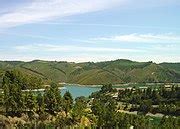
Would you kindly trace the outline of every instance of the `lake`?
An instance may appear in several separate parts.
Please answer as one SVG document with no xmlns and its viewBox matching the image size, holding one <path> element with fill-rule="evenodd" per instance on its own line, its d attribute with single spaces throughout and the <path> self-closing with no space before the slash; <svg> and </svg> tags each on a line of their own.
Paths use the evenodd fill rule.
<svg viewBox="0 0 180 129">
<path fill-rule="evenodd" d="M 91 93 L 101 90 L 99 89 L 102 87 L 98 86 L 82 86 L 74 84 L 69 85 L 67 84 L 64 85 L 65 89 L 64 87 L 61 91 L 62 95 L 67 91 L 68 91 L 73 95 L 71 96 L 75 99 L 77 97 L 82 96 L 89 97 L 87 96 L 91 95 Z"/>
</svg>

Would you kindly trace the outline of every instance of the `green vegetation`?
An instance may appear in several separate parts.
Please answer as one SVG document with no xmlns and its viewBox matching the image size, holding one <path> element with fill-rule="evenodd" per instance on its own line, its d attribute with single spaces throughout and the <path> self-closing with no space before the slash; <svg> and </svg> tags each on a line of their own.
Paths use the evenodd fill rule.
<svg viewBox="0 0 180 129">
<path fill-rule="evenodd" d="M 149 103 L 148 98 L 142 98 L 142 103 L 140 100 L 139 112 L 141 113 L 138 115 L 132 115 L 130 109 L 129 109 L 129 113 L 123 114 L 125 113 L 119 112 L 123 109 L 120 109 L 122 105 L 118 104 L 124 100 L 125 105 L 124 110 L 128 110 L 127 108 L 128 108 L 131 103 L 129 101 L 133 96 L 133 94 L 138 96 L 142 96 L 131 90 L 119 91 L 119 94 L 116 100 L 113 96 L 117 91 L 111 87 L 113 86 L 111 85 L 104 85 L 99 92 L 94 93 L 89 97 L 94 99 L 93 100 L 92 105 L 91 107 L 92 111 L 97 117 L 97 124 L 98 126 L 107 127 L 114 127 L 129 128 L 130 126 L 134 126 L 134 128 L 166 128 L 171 129 L 180 127 L 179 118 L 180 117 L 166 116 L 162 117 L 164 118 L 158 118 L 159 119 L 160 119 L 158 123 L 155 121 L 154 123 L 154 119 L 158 119 L 156 118 L 153 118 L 145 115 L 151 107 L 152 103 Z M 175 97 L 177 97 L 178 92 L 180 92 L 180 89 L 172 88 L 174 90 L 170 91 L 173 94 L 175 94 L 173 98 L 176 98 L 176 100 L 174 100 L 174 103 L 178 102 L 179 104 L 179 99 Z M 145 95 L 141 97 L 147 97 L 149 92 L 152 90 L 148 89 L 141 92 L 145 93 Z M 164 99 L 164 102 L 169 102 L 169 99 L 171 99 L 171 96 L 168 100 Z M 175 110 L 174 110 L 177 114 L 179 109 Z M 135 104 L 130 107 L 135 108 Z M 137 89 L 137 91 L 142 91 L 139 89 Z M 173 113 L 169 115 L 174 115 L 174 113 Z M 175 115 L 179 116 L 178 114 Z M 150 95 L 149 98 L 151 98 Z"/>
<path fill-rule="evenodd" d="M 42 79 L 37 77 L 30 74 L 26 74 L 21 72 L 18 71 L 20 70 L 16 70 L 14 69 L 10 71 L 6 71 L 4 74 L 4 78 L 2 80 L 2 87 L 6 84 L 19 85 L 19 88 L 23 90 L 30 89 L 36 89 L 41 88 L 43 84 L 43 80 Z"/>
<path fill-rule="evenodd" d="M 2 77 L 6 70 L 15 68 L 23 72 L 24 73 L 35 76 L 44 80 L 45 82 L 50 84 L 51 81 L 60 82 L 72 83 L 89 85 L 90 84 L 106 84 L 110 83 L 112 84 L 127 83 L 131 82 L 134 83 L 139 82 L 137 83 L 144 82 L 180 82 L 180 67 L 179 63 L 168 63 L 156 64 L 152 62 L 136 62 L 128 60 L 124 60 L 122 59 L 120 60 L 110 61 L 94 63 L 93 62 L 79 63 L 74 63 L 50 61 L 45 61 L 37 60 L 30 62 L 15 62 L 11 61 L 7 62 L 0 62 L 0 80 L 2 83 Z"/>
<path fill-rule="evenodd" d="M 176 86 L 172 86 L 169 90 L 162 86 L 159 90 L 148 88 L 144 90 L 137 88 L 116 91 L 111 84 L 102 86 L 100 91 L 93 93 L 90 97 L 86 98 L 82 96 L 77 98 L 73 101 L 72 97 L 70 92 L 66 92 L 62 97 L 56 83 L 51 83 L 51 85 L 47 87 L 43 93 L 38 91 L 35 94 L 32 90 L 34 87 L 39 88 L 42 84 L 41 79 L 25 74 L 16 70 L 9 70 L 4 73 L 2 84 L 3 91 L 0 95 L 1 99 L 0 105 L 1 109 L 0 122 L 0 127 L 5 128 L 11 128 L 15 127 L 20 128 L 62 128 L 73 127 L 82 128 L 89 127 L 95 128 L 99 127 L 108 128 L 128 128 L 133 127 L 139 129 L 149 128 L 172 129 L 177 129 L 180 127 L 179 108 L 179 97 L 180 88 Z M 155 118 L 145 115 L 150 112 L 167 114 L 167 116 Z M 131 114 L 131 111 L 138 111 L 138 114 Z M 118 93 L 118 98 L 113 96 Z M 37 81 L 31 80 L 33 77 Z"/>
<path fill-rule="evenodd" d="M 146 89 L 143 90 L 134 88 L 131 89 L 119 90 L 118 95 L 118 101 L 126 103 L 131 104 L 131 111 L 135 111 L 136 110 L 145 114 L 149 112 L 154 113 L 152 114 L 158 113 L 162 113 L 162 114 L 178 116 L 180 115 L 180 108 L 179 110 L 180 104 L 180 87 L 176 86 L 171 86 L 169 89 L 163 86 L 158 89 L 153 89 L 150 87 Z"/>
<path fill-rule="evenodd" d="M 46 89 L 43 96 L 44 97 L 45 109 L 52 114 L 55 114 L 55 112 L 59 112 L 61 109 L 61 104 L 62 106 L 61 101 L 61 97 L 58 87 L 59 86 L 54 83 L 52 83 L 50 87 L 51 88 Z"/>
<path fill-rule="evenodd" d="M 160 65 L 164 67 L 175 71 L 176 72 L 180 73 L 180 63 L 161 63 Z"/>
</svg>

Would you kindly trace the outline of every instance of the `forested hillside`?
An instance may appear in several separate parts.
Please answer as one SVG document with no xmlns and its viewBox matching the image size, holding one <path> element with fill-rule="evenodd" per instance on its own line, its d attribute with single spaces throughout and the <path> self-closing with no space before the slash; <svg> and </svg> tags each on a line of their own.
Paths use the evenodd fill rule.
<svg viewBox="0 0 180 129">
<path fill-rule="evenodd" d="M 2 78 L 3 74 L 6 70 L 13 69 L 17 69 L 27 74 L 34 75 L 41 78 L 46 81 L 52 80 L 56 82 L 76 83 L 81 84 L 105 84 L 109 83 L 116 84 L 120 83 L 137 82 L 180 82 L 180 64 L 178 63 L 166 63 L 158 64 L 151 62 L 137 62 L 128 60 L 120 59 L 118 60 L 113 61 L 97 62 L 98 63 L 91 62 L 79 63 L 67 62 L 47 61 L 35 60 L 30 62 L 10 61 L 1 61 L 0 64 L 0 79 L 2 82 Z"/>
<path fill-rule="evenodd" d="M 161 63 L 160 65 L 166 68 L 168 68 L 175 71 L 176 72 L 180 73 L 180 63 Z"/>
</svg>

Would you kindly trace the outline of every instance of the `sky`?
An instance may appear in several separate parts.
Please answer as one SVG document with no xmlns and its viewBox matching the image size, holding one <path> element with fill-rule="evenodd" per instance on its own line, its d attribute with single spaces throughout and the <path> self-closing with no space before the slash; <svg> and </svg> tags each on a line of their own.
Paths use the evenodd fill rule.
<svg viewBox="0 0 180 129">
<path fill-rule="evenodd" d="M 152 61 L 157 63 L 166 62 L 180 62 L 180 0 L 0 0 L 0 60 L 14 60 L 29 61 L 38 59 L 42 60 L 80 62 L 84 62 L 91 61 L 95 62 L 119 59 L 126 59 L 145 62 L 146 61 Z"/>
</svg>

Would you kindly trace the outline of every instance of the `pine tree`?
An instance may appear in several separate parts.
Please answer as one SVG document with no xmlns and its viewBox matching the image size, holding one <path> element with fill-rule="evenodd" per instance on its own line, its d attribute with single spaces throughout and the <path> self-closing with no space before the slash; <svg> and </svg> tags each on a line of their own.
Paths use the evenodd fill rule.
<svg viewBox="0 0 180 129">
<path fill-rule="evenodd" d="M 36 97 L 38 110 L 40 112 L 44 112 L 45 108 L 44 97 L 41 93 L 38 93 L 37 98 Z"/>
<path fill-rule="evenodd" d="M 36 99 L 32 92 L 33 91 L 28 91 L 25 96 L 25 106 L 27 110 L 28 108 L 28 111 L 36 111 L 36 109 L 37 105 L 35 104 L 37 104 Z"/>
<path fill-rule="evenodd" d="M 63 99 L 63 108 L 66 113 L 67 114 L 72 108 L 73 103 L 73 99 L 71 93 L 68 91 L 64 94 Z"/>
<path fill-rule="evenodd" d="M 46 89 L 44 95 L 45 106 L 48 111 L 53 114 L 55 114 L 55 112 L 59 112 L 61 110 L 62 106 L 61 101 L 61 97 L 60 92 L 57 85 L 58 84 L 52 83 L 50 87 L 51 88 Z"/>
<path fill-rule="evenodd" d="M 6 111 L 6 113 L 10 113 L 10 115 L 21 115 L 19 114 L 23 111 L 24 107 L 24 101 L 21 88 L 21 85 L 19 85 L 19 80 L 21 77 L 17 71 L 6 71 L 6 72 L 3 78 L 3 81 L 2 85 L 3 83 L 4 97 L 4 104 Z"/>
</svg>

